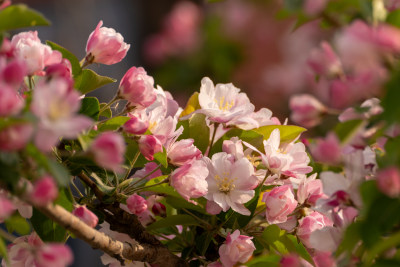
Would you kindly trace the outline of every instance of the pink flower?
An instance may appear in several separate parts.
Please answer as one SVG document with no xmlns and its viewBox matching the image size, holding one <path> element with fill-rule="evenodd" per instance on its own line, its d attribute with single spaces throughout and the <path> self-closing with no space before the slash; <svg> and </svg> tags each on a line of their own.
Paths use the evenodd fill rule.
<svg viewBox="0 0 400 267">
<path fill-rule="evenodd" d="M 123 171 L 121 166 L 124 162 L 124 156 L 126 148 L 125 141 L 121 135 L 113 132 L 104 132 L 99 135 L 93 142 L 90 149 L 94 156 L 96 163 L 100 166 L 105 168 L 119 173 Z"/>
<path fill-rule="evenodd" d="M 300 125 L 308 128 L 312 127 L 316 125 L 321 121 L 321 117 L 326 111 L 326 107 L 314 97 L 306 94 L 296 95 L 290 98 L 290 102 L 289 105 L 292 112 L 291 117 L 292 121 Z"/>
<path fill-rule="evenodd" d="M 327 135 L 326 139 L 317 139 L 315 145 L 311 145 L 310 149 L 313 156 L 316 161 L 323 163 L 332 165 L 336 165 L 340 163 L 342 151 L 339 139 L 337 138 L 335 134 L 331 132 Z"/>
<path fill-rule="evenodd" d="M 86 208 L 85 204 L 84 206 L 80 206 L 75 208 L 72 213 L 74 215 L 88 225 L 93 228 L 98 224 L 98 218 L 93 212 Z"/>
<path fill-rule="evenodd" d="M 159 167 L 158 166 L 155 162 L 149 162 L 145 164 L 144 168 L 137 171 L 133 176 L 135 178 L 142 178 L 147 176 L 147 178 L 148 180 L 161 176 L 162 174 L 161 170 L 159 169 L 155 171 L 154 170 Z M 149 173 L 154 172 L 151 174 Z"/>
<path fill-rule="evenodd" d="M 316 179 L 316 174 L 314 174 L 309 177 L 308 178 L 304 177 L 299 184 L 297 192 L 297 199 L 300 204 L 307 203 L 313 205 L 315 205 L 317 200 L 325 196 L 323 192 L 322 184 L 322 180 Z"/>
<path fill-rule="evenodd" d="M 335 260 L 335 259 L 330 252 L 325 252 L 316 250 L 314 254 L 313 259 L 314 262 L 316 267 L 335 267 L 337 266 Z"/>
<path fill-rule="evenodd" d="M 259 181 L 255 174 L 254 167 L 247 158 L 241 158 L 235 161 L 232 156 L 224 152 L 213 154 L 211 161 L 209 158 L 203 158 L 206 162 L 209 173 L 207 178 L 208 188 L 208 193 L 205 198 L 216 203 L 221 207 L 223 211 L 227 211 L 230 208 L 239 213 L 245 215 L 250 215 L 250 211 L 243 205 L 253 198 L 255 193 L 253 189 L 257 187 Z"/>
<path fill-rule="evenodd" d="M 147 107 L 154 103 L 156 99 L 156 93 L 154 90 L 154 79 L 150 76 L 148 76 L 146 72 L 142 67 L 137 68 L 132 66 L 126 73 L 121 80 L 119 88 L 119 93 L 121 97 L 129 101 L 130 104 L 134 106 Z"/>
<path fill-rule="evenodd" d="M 213 81 L 206 77 L 202 79 L 200 91 L 198 98 L 201 109 L 197 110 L 196 113 L 201 113 L 206 115 L 212 121 L 221 123 L 225 123 L 229 122 L 235 118 L 246 115 L 254 111 L 254 105 L 251 104 L 250 101 L 245 93 L 239 93 L 240 89 L 236 88 L 233 84 L 218 84 L 214 87 Z"/>
<path fill-rule="evenodd" d="M 400 193 L 400 172 L 398 168 L 396 167 L 389 167 L 379 171 L 377 177 L 377 184 L 379 189 L 385 194 L 393 198 L 399 197 Z"/>
<path fill-rule="evenodd" d="M 310 248 L 311 246 L 309 239 L 312 232 L 318 229 L 322 229 L 326 226 L 333 226 L 333 222 L 327 217 L 320 213 L 316 212 L 312 212 L 311 214 L 303 218 L 299 221 L 299 225 L 297 229 L 297 235 L 303 243 L 306 246 Z"/>
<path fill-rule="evenodd" d="M 320 75 L 324 75 L 330 77 L 334 76 L 342 72 L 342 68 L 341 63 L 339 59 L 328 42 L 321 42 L 321 47 L 316 49 L 312 50 L 308 59 L 307 62 L 309 66 L 316 74 Z"/>
<path fill-rule="evenodd" d="M 3 3 L 1 4 L 0 5 L 0 10 L 5 8 L 10 5 L 11 5 L 11 0 L 5 0 L 1 2 Z"/>
<path fill-rule="evenodd" d="M 110 65 L 120 62 L 126 55 L 131 45 L 126 44 L 122 35 L 111 28 L 101 27 L 103 25 L 103 21 L 100 21 L 94 31 L 90 35 L 87 42 L 86 49 L 87 54 L 86 59 L 92 63 L 92 62 Z"/>
<path fill-rule="evenodd" d="M 25 62 L 27 67 L 27 71 L 29 75 L 39 74 L 46 66 L 57 63 L 61 62 L 62 56 L 59 51 L 53 51 L 48 45 L 42 44 L 38 36 L 37 31 L 31 31 L 27 32 L 22 32 L 16 35 L 14 35 L 11 41 L 12 46 L 15 47 L 15 54 L 17 58 Z"/>
<path fill-rule="evenodd" d="M 168 148 L 167 153 L 169 160 L 170 158 L 170 163 L 177 166 L 181 166 L 190 161 L 193 159 L 198 159 L 200 158 L 202 154 L 200 150 L 195 146 L 193 145 L 194 141 L 193 139 L 184 139 L 179 141 L 175 142 Z"/>
<path fill-rule="evenodd" d="M 140 196 L 135 193 L 135 194 L 132 195 L 128 197 L 127 201 L 126 201 L 129 211 L 134 214 L 139 215 L 144 212 L 147 208 L 148 207 L 146 199 Z"/>
<path fill-rule="evenodd" d="M 232 233 L 227 235 L 226 242 L 220 246 L 219 251 L 220 259 L 224 267 L 233 267 L 237 263 L 244 263 L 248 261 L 256 248 L 251 240 L 253 238 L 244 235 L 240 235 L 240 231 L 237 230 Z"/>
<path fill-rule="evenodd" d="M 138 142 L 139 144 L 139 148 L 144 157 L 148 160 L 154 160 L 154 154 L 158 153 L 159 152 L 163 152 L 163 148 L 162 144 L 159 139 L 152 135 L 144 135 L 146 136 L 141 136 Z"/>
<path fill-rule="evenodd" d="M 22 124 L 17 124 L 4 128 L 0 132 L 0 150 L 7 151 L 15 151 L 23 149 L 29 141 L 32 136 L 33 132 L 33 125 L 26 123 L 20 123 Z"/>
<path fill-rule="evenodd" d="M 131 117 L 123 126 L 124 131 L 131 134 L 137 135 L 144 134 L 147 130 L 149 126 L 149 124 L 147 120 L 142 120 L 140 116 L 135 116 L 133 115 L 129 117 Z"/>
<path fill-rule="evenodd" d="M 0 117 L 10 116 L 18 114 L 22 109 L 24 106 L 24 102 L 22 98 L 18 95 L 17 91 L 5 84 L 0 84 Z"/>
<path fill-rule="evenodd" d="M 291 185 L 284 185 L 282 186 L 276 187 L 270 191 L 264 193 L 262 200 L 266 205 L 266 215 L 267 221 L 271 224 L 283 223 L 287 221 L 287 217 L 294 211 L 298 203 L 295 199 L 293 194 Z"/>
<path fill-rule="evenodd" d="M 187 201 L 191 198 L 198 198 L 203 196 L 207 194 L 208 190 L 208 185 L 206 179 L 209 173 L 206 164 L 201 160 L 197 160 L 195 159 L 186 163 L 182 166 L 175 170 L 171 175 L 171 186 L 173 186 L 179 194 L 181 194 Z"/>
<path fill-rule="evenodd" d="M 384 0 L 385 4 L 385 6 L 388 10 L 389 11 L 393 11 L 400 8 L 400 1 L 398 0 Z"/>
<path fill-rule="evenodd" d="M 58 194 L 58 189 L 56 184 L 54 180 L 51 176 L 47 175 L 45 176 L 44 176 L 34 183 L 32 192 L 30 194 L 31 201 L 35 204 L 40 206 L 44 206 L 51 202 L 52 202 L 57 198 Z"/>
<path fill-rule="evenodd" d="M 46 267 L 50 266 L 65 267 L 73 263 L 73 255 L 70 249 L 66 245 L 53 243 L 44 243 L 34 231 L 28 236 L 23 236 L 16 238 L 12 244 L 8 246 L 9 266 L 5 260 L 2 261 L 2 266 L 6 267 L 19 266 Z"/>
<path fill-rule="evenodd" d="M 16 89 L 18 89 L 24 80 L 24 78 L 27 74 L 27 68 L 24 62 L 20 60 L 11 60 L 13 61 L 7 63 L 1 70 L 0 75 L 0 79 L 9 85 Z"/>
<path fill-rule="evenodd" d="M 3 223 L 5 219 L 7 219 L 16 209 L 16 208 L 12 202 L 5 196 L 2 194 L 0 194 L 0 223 Z"/>
<path fill-rule="evenodd" d="M 71 89 L 65 80 L 59 78 L 50 80 L 49 83 L 39 82 L 33 92 L 33 98 L 31 106 L 31 110 L 39 119 L 38 128 L 35 137 L 35 143 L 39 149 L 46 152 L 50 151 L 52 147 L 56 145 L 59 141 L 60 137 L 69 138 L 75 138 L 82 131 L 92 125 L 92 120 L 85 116 L 77 114 L 81 106 L 81 102 L 80 96 L 77 91 Z"/>
<path fill-rule="evenodd" d="M 295 254 L 289 254 L 283 256 L 280 262 L 280 267 L 311 267 L 314 265 L 312 265 L 308 262 L 302 258 Z"/>
<path fill-rule="evenodd" d="M 338 118 L 340 122 L 357 119 L 368 119 L 373 116 L 377 115 L 383 112 L 383 109 L 380 104 L 380 100 L 377 98 L 372 98 L 363 102 L 360 106 L 360 108 L 365 109 L 367 109 L 362 112 L 357 111 L 355 108 L 348 108 L 341 113 Z"/>
</svg>

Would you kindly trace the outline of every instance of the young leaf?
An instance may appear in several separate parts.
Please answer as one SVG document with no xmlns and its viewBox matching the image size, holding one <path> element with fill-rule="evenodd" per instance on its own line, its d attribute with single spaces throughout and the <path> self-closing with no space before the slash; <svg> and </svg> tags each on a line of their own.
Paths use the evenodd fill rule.
<svg viewBox="0 0 400 267">
<path fill-rule="evenodd" d="M 16 29 L 21 28 L 37 26 L 47 26 L 51 24 L 43 15 L 36 11 L 29 8 L 26 5 L 20 4 L 18 5 L 12 5 L 0 11 L 0 31 L 7 31 Z"/>
<path fill-rule="evenodd" d="M 20 235 L 26 235 L 30 233 L 30 228 L 31 230 L 29 223 L 26 221 L 27 220 L 18 214 L 16 214 L 6 219 L 5 224 L 7 229 L 9 233 L 13 233 L 14 231 Z"/>
<path fill-rule="evenodd" d="M 111 118 L 112 116 L 112 112 L 110 107 L 107 108 L 100 113 L 99 116 L 105 117 L 107 118 Z M 102 108 L 104 107 L 108 104 L 104 103 L 101 103 L 100 106 L 100 110 L 104 109 Z"/>
<path fill-rule="evenodd" d="M 46 41 L 46 44 L 50 46 L 53 50 L 57 50 L 57 51 L 61 52 L 63 58 L 68 59 L 71 64 L 72 72 L 73 76 L 75 76 L 81 73 L 82 69 L 81 69 L 79 61 L 74 54 L 73 54 L 69 51 L 63 47 L 55 43 L 50 41 Z"/>
<path fill-rule="evenodd" d="M 7 247 L 5 242 L 1 236 L 0 237 L 0 256 L 6 261 L 7 265 L 9 264 L 8 259 Z"/>
<path fill-rule="evenodd" d="M 279 129 L 280 133 L 280 139 L 282 143 L 287 142 L 289 142 L 295 140 L 299 135 L 305 131 L 306 131 L 306 129 L 298 126 L 288 125 L 266 125 L 268 126 L 263 126 L 259 128 L 252 130 L 264 136 L 264 140 L 267 140 L 274 129 Z"/>
<path fill-rule="evenodd" d="M 39 211 L 37 209 L 33 208 L 33 214 L 30 220 L 34 229 L 41 239 L 45 242 L 63 242 L 65 237 L 66 231 L 64 228 L 54 222 Z"/>
<path fill-rule="evenodd" d="M 147 227 L 147 230 L 153 230 L 166 227 L 178 225 L 199 225 L 199 223 L 196 219 L 189 215 L 172 215 L 165 218 L 159 220 L 155 222 Z"/>
<path fill-rule="evenodd" d="M 198 149 L 204 153 L 207 149 L 210 141 L 210 130 L 206 122 L 206 116 L 202 114 L 194 114 L 189 120 L 189 134 L 190 138 L 194 139 L 194 144 Z"/>
<path fill-rule="evenodd" d="M 100 124 L 98 128 L 98 131 L 102 132 L 107 131 L 113 131 L 118 129 L 130 119 L 129 117 L 122 116 L 118 116 L 106 121 L 106 122 Z"/>
<path fill-rule="evenodd" d="M 168 166 L 167 157 L 167 153 L 165 148 L 163 146 L 163 152 L 159 152 L 154 154 L 154 159 L 158 161 L 163 167 L 167 168 Z"/>
<path fill-rule="evenodd" d="M 82 99 L 81 106 L 79 113 L 87 116 L 97 121 L 99 118 L 100 105 L 98 99 L 95 97 L 84 97 L 86 98 Z"/>
<path fill-rule="evenodd" d="M 98 88 L 110 83 L 116 82 L 116 80 L 112 78 L 104 76 L 102 76 L 98 74 L 92 70 L 88 69 L 84 69 L 80 74 L 75 77 L 75 88 L 83 94 L 86 94 Z"/>
<path fill-rule="evenodd" d="M 199 103 L 198 98 L 199 93 L 197 92 L 195 92 L 189 99 L 187 103 L 185 108 L 180 115 L 180 117 L 182 117 L 186 116 L 190 114 L 196 110 L 201 108 Z"/>
</svg>

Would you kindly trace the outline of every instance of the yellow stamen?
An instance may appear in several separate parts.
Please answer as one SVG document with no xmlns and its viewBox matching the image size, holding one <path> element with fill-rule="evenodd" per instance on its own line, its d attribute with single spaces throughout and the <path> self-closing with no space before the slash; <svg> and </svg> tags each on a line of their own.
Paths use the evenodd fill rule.
<svg viewBox="0 0 400 267">
<path fill-rule="evenodd" d="M 234 182 L 238 179 L 236 178 L 231 178 L 229 177 L 229 173 L 225 172 L 224 172 L 221 178 L 217 173 L 214 177 L 217 183 L 218 188 L 220 192 L 227 193 L 235 189 L 235 185 Z"/>
</svg>

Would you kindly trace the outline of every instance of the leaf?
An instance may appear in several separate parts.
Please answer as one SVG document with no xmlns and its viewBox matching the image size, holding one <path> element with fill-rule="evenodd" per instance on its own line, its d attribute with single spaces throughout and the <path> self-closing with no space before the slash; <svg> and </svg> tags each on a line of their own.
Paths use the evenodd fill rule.
<svg viewBox="0 0 400 267">
<path fill-rule="evenodd" d="M 16 214 L 6 219 L 5 224 L 8 232 L 11 233 L 15 232 L 19 234 L 20 235 L 25 235 L 29 234 L 31 229 L 29 223 L 26 221 L 27 220 L 18 214 Z"/>
<path fill-rule="evenodd" d="M 113 117 L 112 116 L 112 112 L 110 107 L 107 108 L 100 113 L 99 116 L 109 118 Z M 108 104 L 106 103 L 101 103 L 100 106 L 100 110 L 101 110 Z"/>
<path fill-rule="evenodd" d="M 187 209 L 194 210 L 196 211 L 204 214 L 205 212 L 205 210 L 201 207 L 199 205 L 195 205 L 189 202 L 181 197 L 169 196 L 167 196 L 166 199 L 166 203 L 177 209 Z"/>
<path fill-rule="evenodd" d="M 393 25 L 393 26 L 400 27 L 400 10 L 398 9 L 389 13 L 387 17 L 386 22 Z"/>
<path fill-rule="evenodd" d="M 95 97 L 84 97 L 86 98 L 82 99 L 81 106 L 79 113 L 87 116 L 97 121 L 99 118 L 100 105 L 98 99 Z"/>
<path fill-rule="evenodd" d="M 204 154 L 206 151 L 209 145 L 210 139 L 209 140 L 210 134 L 210 129 L 207 124 L 206 121 L 206 116 L 203 114 L 194 114 L 189 120 L 189 137 L 193 139 L 194 139 L 194 145 Z"/>
<path fill-rule="evenodd" d="M 46 168 L 51 174 L 55 179 L 60 186 L 67 186 L 70 180 L 70 174 L 66 167 L 60 163 L 54 160 L 50 159 L 48 159 Z"/>
<path fill-rule="evenodd" d="M 55 43 L 50 41 L 46 41 L 46 44 L 50 46 L 53 50 L 57 50 L 57 51 L 61 52 L 63 58 L 68 59 L 71 64 L 72 71 L 72 75 L 75 76 L 81 73 L 82 71 L 79 61 L 74 54 L 69 51 L 65 48 Z"/>
<path fill-rule="evenodd" d="M 112 78 L 104 76 L 102 76 L 98 74 L 92 70 L 88 69 L 84 69 L 80 74 L 75 77 L 75 88 L 83 94 L 86 94 L 98 88 L 110 83 L 116 82 L 116 80 Z"/>
<path fill-rule="evenodd" d="M 400 99 L 400 90 L 398 90 L 398 85 L 400 82 L 400 71 L 399 69 L 393 73 L 389 82 L 385 85 L 386 93 L 381 103 L 382 106 L 384 111 L 383 110 L 382 117 L 389 123 L 400 122 L 400 106 L 398 103 L 398 99 Z"/>
<path fill-rule="evenodd" d="M 295 253 L 296 252 L 304 259 L 311 263 L 313 263 L 313 261 L 310 255 L 307 250 L 301 242 L 298 242 L 297 238 L 293 235 L 290 235 L 288 234 L 283 237 L 289 239 L 292 243 L 295 249 Z"/>
<path fill-rule="evenodd" d="M 364 124 L 362 120 L 350 120 L 337 124 L 337 125 L 334 130 L 337 136 L 343 145 L 350 141 L 359 130 Z"/>
<path fill-rule="evenodd" d="M 280 263 L 281 257 L 278 255 L 271 254 L 269 255 L 265 255 L 254 258 L 246 264 L 246 266 L 253 267 L 267 267 L 265 266 L 272 267 L 277 267 L 281 266 Z"/>
<path fill-rule="evenodd" d="M 6 260 L 7 265 L 9 265 L 8 258 L 7 247 L 5 242 L 1 236 L 0 237 L 0 256 Z"/>
<path fill-rule="evenodd" d="M 280 229 L 277 225 L 273 224 L 268 226 L 263 230 L 262 237 L 268 244 L 273 244 L 275 241 L 279 239 L 281 230 Z"/>
<path fill-rule="evenodd" d="M 62 188 L 59 192 L 58 198 L 56 199 L 55 203 L 61 206 L 68 211 L 70 211 L 71 212 L 74 208 L 73 204 L 74 202 L 72 194 L 68 187 L 64 188 Z"/>
<path fill-rule="evenodd" d="M 166 168 L 168 167 L 167 154 L 166 150 L 163 146 L 163 152 L 159 152 L 154 154 L 154 159 L 158 161 L 158 162 L 163 165 L 162 166 Z"/>
<path fill-rule="evenodd" d="M 129 117 L 125 116 L 118 116 L 98 125 L 98 131 L 102 132 L 107 131 L 113 131 L 118 129 L 130 119 Z"/>
<path fill-rule="evenodd" d="M 21 28 L 37 26 L 47 26 L 51 24 L 43 15 L 36 11 L 27 7 L 26 5 L 20 4 L 18 5 L 12 5 L 0 11 L 0 31 L 7 31 L 16 29 Z"/>
<path fill-rule="evenodd" d="M 361 223 L 359 222 L 355 222 L 357 223 L 353 223 L 346 228 L 345 233 L 343 236 L 343 239 L 340 244 L 336 252 L 336 256 L 340 256 L 343 252 L 348 252 L 350 256 L 355 247 L 359 242 L 361 238 L 360 235 L 360 229 Z"/>
<path fill-rule="evenodd" d="M 196 92 L 192 94 L 192 95 L 189 99 L 187 103 L 185 108 L 180 115 L 180 117 L 182 117 L 186 116 L 190 114 L 196 110 L 201 108 L 199 102 L 198 97 L 199 93 L 197 92 Z"/>
<path fill-rule="evenodd" d="M 105 185 L 101 179 L 95 175 L 92 176 L 92 177 L 97 186 L 105 195 L 109 196 L 113 196 L 116 190 L 116 188 Z"/>
<path fill-rule="evenodd" d="M 54 222 L 39 211 L 35 208 L 33 208 L 33 214 L 30 220 L 34 229 L 41 239 L 45 242 L 63 242 L 65 237 L 66 231 L 64 228 Z"/>
<path fill-rule="evenodd" d="M 163 218 L 157 221 L 145 228 L 149 231 L 161 228 L 178 225 L 199 225 L 199 223 L 196 219 L 189 215 L 172 215 L 165 218 Z"/>
<path fill-rule="evenodd" d="M 20 177 L 19 170 L 20 172 L 20 166 L 19 157 L 17 153 L 10 153 L 0 152 L 0 179 L 1 183 L 6 183 L 6 184 L 11 186 L 15 185 L 19 181 L 18 177 Z"/>
<path fill-rule="evenodd" d="M 302 133 L 306 131 L 306 129 L 298 126 L 288 125 L 270 125 L 266 126 L 263 126 L 259 128 L 252 130 L 262 135 L 263 135 L 264 140 L 265 140 L 269 139 L 270 135 L 274 129 L 279 129 L 280 133 L 280 139 L 281 143 L 290 142 L 294 140 Z"/>
<path fill-rule="evenodd" d="M 204 256 L 211 242 L 214 235 L 214 233 L 212 232 L 207 231 L 196 237 L 196 248 L 200 253 L 200 255 Z"/>
<path fill-rule="evenodd" d="M 163 184 L 158 185 L 147 188 L 146 187 L 145 191 L 157 192 L 155 193 L 165 194 L 176 197 L 181 198 L 180 194 L 176 192 L 174 188 L 172 187 L 167 183 L 163 183 Z M 157 177 L 152 179 L 145 184 L 144 186 L 149 186 L 153 185 L 162 181 L 168 177 L 168 175 L 164 175 L 164 176 Z"/>
</svg>

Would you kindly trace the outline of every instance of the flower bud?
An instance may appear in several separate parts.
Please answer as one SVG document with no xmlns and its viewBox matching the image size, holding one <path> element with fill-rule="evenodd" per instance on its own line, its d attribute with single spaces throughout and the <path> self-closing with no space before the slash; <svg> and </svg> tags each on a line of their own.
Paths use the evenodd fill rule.
<svg viewBox="0 0 400 267">
<path fill-rule="evenodd" d="M 126 202 L 129 210 L 131 212 L 134 214 L 138 215 L 144 212 L 147 208 L 148 207 L 146 199 L 136 194 L 132 194 L 134 195 L 129 196 Z"/>
<path fill-rule="evenodd" d="M 126 148 L 124 140 L 122 136 L 116 133 L 112 132 L 104 132 L 97 137 L 93 142 L 90 149 L 94 156 L 96 163 L 100 166 L 113 171 L 118 172 L 122 171 L 121 163 L 122 165 L 124 161 L 124 155 Z"/>
<path fill-rule="evenodd" d="M 262 200 L 266 205 L 266 215 L 267 221 L 271 224 L 283 223 L 287 221 L 288 215 L 292 213 L 295 209 L 297 205 L 297 201 L 295 200 L 291 185 L 283 185 L 275 188 L 268 192 L 264 193 Z"/>
<path fill-rule="evenodd" d="M 193 139 L 183 139 L 172 144 L 167 153 L 170 160 L 170 163 L 177 166 L 181 166 L 190 161 L 193 159 L 198 159 L 202 155 L 200 150 L 195 146 L 193 145 L 194 141 Z"/>
<path fill-rule="evenodd" d="M 298 95 L 291 97 L 289 105 L 292 112 L 291 117 L 292 120 L 302 126 L 307 127 L 312 127 L 316 125 L 320 122 L 322 114 L 326 112 L 326 107 L 321 103 L 314 97 L 306 94 L 301 94 L 303 95 Z"/>
<path fill-rule="evenodd" d="M 1 85 L 0 86 L 0 117 L 2 117 L 14 115 L 18 114 L 22 109 L 24 105 L 24 101 L 23 100 L 14 89 L 8 86 L 8 85 L 3 84 Z"/>
<path fill-rule="evenodd" d="M 86 208 L 86 206 L 79 206 L 73 210 L 72 214 L 79 218 L 81 220 L 88 225 L 93 228 L 98 224 L 98 218 L 93 212 Z"/>
<path fill-rule="evenodd" d="M 33 189 L 31 193 L 30 194 L 31 201 L 35 204 L 40 206 L 44 206 L 51 202 L 52 202 L 57 198 L 58 194 L 58 189 L 53 178 L 51 176 L 47 175 L 34 183 Z"/>
<path fill-rule="evenodd" d="M 138 142 L 139 144 L 139 148 L 144 157 L 148 160 L 154 160 L 154 154 L 158 153 L 159 152 L 163 152 L 163 148 L 162 144 L 159 140 L 159 139 L 152 135 L 145 135 L 140 138 Z"/>
<path fill-rule="evenodd" d="M 12 125 L 1 130 L 0 131 L 0 150 L 5 151 L 15 151 L 23 149 L 29 141 L 32 136 L 33 130 L 33 126 L 27 123 L 18 124 Z"/>
<path fill-rule="evenodd" d="M 251 242 L 252 237 L 241 235 L 239 230 L 237 230 L 227 236 L 226 241 L 219 249 L 220 259 L 224 267 L 230 267 L 234 266 L 237 262 L 243 263 L 247 262 L 250 258 L 256 248 L 255 247 L 252 241 Z"/>
<path fill-rule="evenodd" d="M 389 167 L 379 171 L 379 172 L 377 176 L 377 184 L 379 189 L 385 194 L 389 196 L 394 198 L 400 196 L 400 172 L 398 168 L 394 167 Z"/>
<path fill-rule="evenodd" d="M 137 135 L 144 134 L 147 130 L 149 126 L 149 125 L 148 121 L 142 120 L 138 117 L 136 116 L 132 116 L 123 126 L 124 131 L 131 134 Z"/>
</svg>

